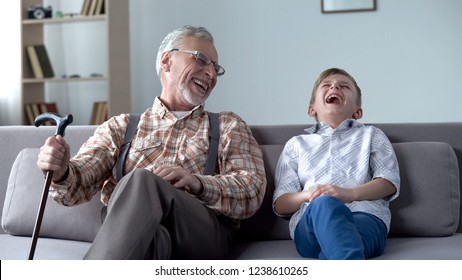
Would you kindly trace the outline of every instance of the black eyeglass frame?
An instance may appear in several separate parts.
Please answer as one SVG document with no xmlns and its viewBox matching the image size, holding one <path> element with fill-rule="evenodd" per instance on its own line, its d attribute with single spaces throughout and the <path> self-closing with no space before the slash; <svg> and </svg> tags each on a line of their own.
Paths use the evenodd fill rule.
<svg viewBox="0 0 462 280">
<path fill-rule="evenodd" d="M 175 51 L 179 52 L 188 53 L 192 55 L 201 66 L 205 66 L 210 64 L 211 63 L 212 63 L 217 74 L 217 76 L 221 76 L 225 74 L 225 70 L 222 66 L 218 64 L 205 54 L 199 51 L 195 50 L 191 50 L 174 48 L 169 51 L 171 52 L 175 52 Z"/>
</svg>

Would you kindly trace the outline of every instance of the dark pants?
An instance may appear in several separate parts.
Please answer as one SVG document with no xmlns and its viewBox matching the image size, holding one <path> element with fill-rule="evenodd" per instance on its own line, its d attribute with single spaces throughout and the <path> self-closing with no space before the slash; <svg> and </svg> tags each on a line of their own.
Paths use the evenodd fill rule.
<svg viewBox="0 0 462 280">
<path fill-rule="evenodd" d="M 102 226 L 85 258 L 86 259 L 220 259 L 226 259 L 231 236 L 231 223 L 229 219 L 218 216 L 211 210 L 203 205 L 198 199 L 183 191 L 178 190 L 168 183 L 148 170 L 137 169 L 122 178 L 111 197 L 107 210 L 107 215 Z"/>
</svg>

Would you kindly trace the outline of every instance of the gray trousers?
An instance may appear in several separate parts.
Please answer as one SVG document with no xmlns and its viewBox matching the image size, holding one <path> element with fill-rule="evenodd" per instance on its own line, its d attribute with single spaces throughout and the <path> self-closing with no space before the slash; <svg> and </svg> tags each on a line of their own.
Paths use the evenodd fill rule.
<svg viewBox="0 0 462 280">
<path fill-rule="evenodd" d="M 147 170 L 141 169 L 136 169 L 122 178 L 111 196 L 107 210 L 107 215 L 91 247 L 87 253 L 85 259 L 205 259 L 223 259 L 227 257 L 229 243 L 231 239 L 232 223 L 228 218 L 218 216 L 211 210 L 203 205 L 198 199 L 183 191 L 176 189 L 169 183 Z"/>
</svg>

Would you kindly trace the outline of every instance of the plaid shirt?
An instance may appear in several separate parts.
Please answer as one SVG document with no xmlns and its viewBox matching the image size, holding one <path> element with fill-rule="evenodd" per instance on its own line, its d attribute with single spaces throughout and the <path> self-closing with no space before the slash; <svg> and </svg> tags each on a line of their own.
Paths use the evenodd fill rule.
<svg viewBox="0 0 462 280">
<path fill-rule="evenodd" d="M 236 219 L 248 218 L 258 210 L 265 194 L 266 182 L 264 166 L 261 151 L 249 128 L 243 120 L 232 112 L 219 113 L 220 135 L 217 170 L 214 176 L 203 175 L 209 147 L 209 124 L 208 113 L 204 110 L 202 105 L 195 108 L 187 115 L 178 119 L 156 98 L 153 106 L 141 115 L 136 135 L 132 141 L 125 165 L 126 173 L 135 168 L 143 168 L 151 171 L 162 165 L 180 166 L 196 176 L 202 183 L 204 191 L 197 199 L 217 213 Z M 57 202 L 66 205 L 74 205 L 88 201 L 101 190 L 101 200 L 106 206 L 116 185 L 116 163 L 128 124 L 128 115 L 124 114 L 112 118 L 97 128 L 93 136 L 88 139 L 69 163 L 69 175 L 65 181 L 51 185 L 51 195 Z"/>
</svg>

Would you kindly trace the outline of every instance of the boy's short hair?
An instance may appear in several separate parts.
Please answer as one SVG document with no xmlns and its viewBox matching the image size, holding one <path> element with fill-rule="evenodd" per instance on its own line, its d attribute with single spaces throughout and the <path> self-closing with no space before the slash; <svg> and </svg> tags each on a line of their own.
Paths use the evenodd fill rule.
<svg viewBox="0 0 462 280">
<path fill-rule="evenodd" d="M 357 94 L 357 105 L 361 107 L 362 101 L 362 96 L 360 87 L 358 85 L 353 77 L 346 71 L 342 69 L 338 68 L 331 68 L 322 72 L 319 76 L 317 80 L 316 80 L 312 91 L 312 95 L 310 101 L 310 105 L 314 104 L 316 92 L 319 85 L 328 77 L 335 74 L 340 74 L 345 76 L 349 78 L 353 83 L 355 87 Z"/>
</svg>

